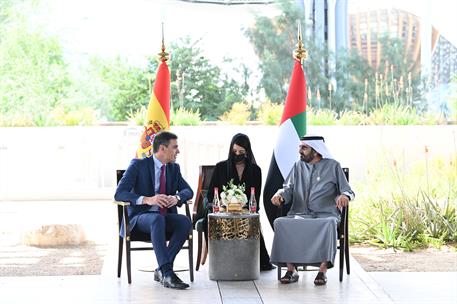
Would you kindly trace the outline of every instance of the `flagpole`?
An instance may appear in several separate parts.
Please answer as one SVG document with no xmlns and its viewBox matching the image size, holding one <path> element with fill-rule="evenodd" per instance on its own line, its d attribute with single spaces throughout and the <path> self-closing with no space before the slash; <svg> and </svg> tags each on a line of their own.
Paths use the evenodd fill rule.
<svg viewBox="0 0 457 304">
<path fill-rule="evenodd" d="M 161 62 L 166 62 L 169 58 L 169 53 L 165 52 L 164 34 L 164 24 L 162 21 L 162 38 L 161 51 L 162 52 L 158 53 L 159 59 Z"/>
<path fill-rule="evenodd" d="M 158 56 L 159 63 L 155 80 L 154 85 L 151 89 L 151 97 L 148 106 L 146 116 L 146 120 L 142 134 L 140 138 L 140 144 L 137 150 L 136 156 L 138 159 L 149 157 L 153 154 L 152 146 L 155 135 L 162 130 L 170 130 L 170 102 L 171 88 L 170 84 L 171 80 L 168 66 L 166 62 L 169 58 L 169 53 L 165 52 L 164 33 L 164 27 L 162 22 L 162 34 L 161 51 Z"/>
<path fill-rule="evenodd" d="M 301 25 L 300 21 L 297 21 L 297 29 L 298 27 L 297 34 L 297 39 L 298 41 L 296 47 L 297 47 L 294 51 L 292 56 L 302 64 L 302 61 L 307 59 L 308 55 L 308 53 L 306 49 L 305 50 L 304 45 L 302 41 Z"/>
</svg>

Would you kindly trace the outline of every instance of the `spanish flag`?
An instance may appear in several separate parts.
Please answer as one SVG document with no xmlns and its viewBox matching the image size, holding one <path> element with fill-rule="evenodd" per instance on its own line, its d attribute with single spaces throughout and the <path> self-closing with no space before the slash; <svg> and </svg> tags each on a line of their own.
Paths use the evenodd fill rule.
<svg viewBox="0 0 457 304">
<path fill-rule="evenodd" d="M 170 130 L 170 74 L 168 66 L 166 63 L 166 56 L 161 56 L 161 63 L 158 69 L 156 78 L 148 107 L 145 126 L 140 139 L 140 145 L 135 156 L 138 158 L 150 157 L 153 153 L 152 147 L 152 143 L 156 134 L 162 130 Z M 162 46 L 162 55 L 164 52 L 164 47 Z"/>
</svg>

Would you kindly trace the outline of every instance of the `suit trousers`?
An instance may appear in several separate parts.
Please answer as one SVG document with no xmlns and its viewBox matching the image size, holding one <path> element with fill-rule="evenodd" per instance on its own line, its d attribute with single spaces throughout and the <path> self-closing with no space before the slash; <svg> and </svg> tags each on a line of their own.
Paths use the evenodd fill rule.
<svg viewBox="0 0 457 304">
<path fill-rule="evenodd" d="M 136 224 L 133 229 L 145 233 L 150 234 L 158 265 L 159 268 L 166 264 L 173 265 L 176 256 L 181 249 L 185 241 L 187 240 L 189 232 L 192 226 L 190 219 L 185 215 L 173 213 L 168 213 L 164 216 L 157 212 L 150 212 L 152 211 L 138 215 Z M 167 246 L 167 240 L 169 241 Z"/>
</svg>

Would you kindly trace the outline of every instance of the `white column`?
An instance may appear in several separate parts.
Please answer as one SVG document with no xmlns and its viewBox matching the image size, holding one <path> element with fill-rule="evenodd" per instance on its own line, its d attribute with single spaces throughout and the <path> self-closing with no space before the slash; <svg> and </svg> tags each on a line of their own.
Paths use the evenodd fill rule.
<svg viewBox="0 0 457 304">
<path fill-rule="evenodd" d="M 430 0 L 423 0 L 422 3 L 422 12 L 421 16 L 422 20 L 420 29 L 421 47 L 421 76 L 429 77 L 431 74 L 431 50 L 432 30 L 430 13 L 431 11 L 431 5 Z"/>
<path fill-rule="evenodd" d="M 315 24 L 314 35 L 315 43 L 319 45 L 323 45 L 321 44 L 325 42 L 324 36 L 325 22 L 325 0 L 315 0 L 314 5 L 315 11 L 314 20 Z"/>
<path fill-rule="evenodd" d="M 334 75 L 336 62 L 336 16 L 335 12 L 336 4 L 336 0 L 327 0 L 327 17 L 328 25 L 327 23 L 328 43 L 329 57 L 328 59 L 329 75 Z M 336 79 L 332 76 L 330 80 L 334 89 L 336 86 Z"/>
</svg>

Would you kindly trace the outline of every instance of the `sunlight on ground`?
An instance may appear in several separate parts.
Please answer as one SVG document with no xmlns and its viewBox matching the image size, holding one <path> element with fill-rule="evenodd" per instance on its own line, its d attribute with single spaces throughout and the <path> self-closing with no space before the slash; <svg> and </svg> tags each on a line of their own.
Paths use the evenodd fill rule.
<svg viewBox="0 0 457 304">
<path fill-rule="evenodd" d="M 100 274 L 110 241 L 115 240 L 116 228 L 115 208 L 110 201 L 66 201 L 64 202 L 0 202 L 0 229 L 1 233 L 0 244 L 0 276 L 66 275 Z M 78 246 L 42 247 L 27 246 L 23 244 L 23 234 L 31 229 L 45 225 L 57 224 L 74 223 L 81 226 L 88 240 L 83 244 Z"/>
</svg>

